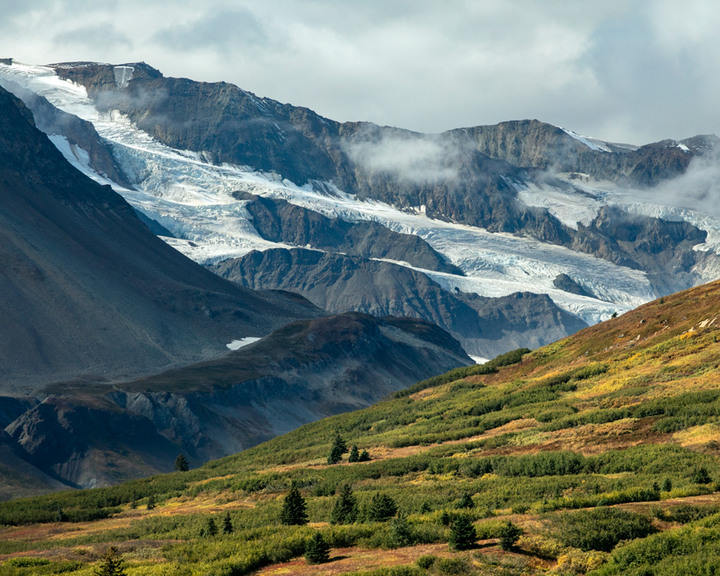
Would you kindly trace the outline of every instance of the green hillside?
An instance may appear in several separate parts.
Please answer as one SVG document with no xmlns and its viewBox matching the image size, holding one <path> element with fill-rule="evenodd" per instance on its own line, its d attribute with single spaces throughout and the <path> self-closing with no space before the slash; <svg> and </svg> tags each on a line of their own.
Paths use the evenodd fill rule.
<svg viewBox="0 0 720 576">
<path fill-rule="evenodd" d="M 536 351 L 518 351 L 420 383 L 372 407 L 320 421 L 246 451 L 196 469 L 105 488 L 1 503 L 0 515 L 0 575 L 93 574 L 111 545 L 117 548 L 127 575 L 353 574 L 376 575 L 493 574 L 713 574 L 720 561 L 720 282 L 664 298 Z M 283 505 L 293 485 L 306 504 L 307 524 L 282 525 Z M 310 565 L 302 553 L 317 532 L 330 545 L 329 562 Z M 348 447 L 338 464 L 327 463 L 338 436 Z M 370 461 L 347 462 L 352 446 L 369 454 Z M 343 514 L 337 503 L 348 496 L 357 503 Z"/>
</svg>

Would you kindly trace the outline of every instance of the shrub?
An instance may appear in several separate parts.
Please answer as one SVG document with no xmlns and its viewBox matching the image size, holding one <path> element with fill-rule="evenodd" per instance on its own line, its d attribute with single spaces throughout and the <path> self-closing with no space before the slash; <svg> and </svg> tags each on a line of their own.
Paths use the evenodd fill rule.
<svg viewBox="0 0 720 576">
<path fill-rule="evenodd" d="M 638 514 L 617 509 L 604 507 L 588 510 L 562 513 L 552 519 L 557 536 L 564 545 L 587 551 L 591 550 L 606 551 L 612 550 L 616 544 L 622 540 L 630 540 L 647 536 L 655 531 L 649 520 Z"/>
<path fill-rule="evenodd" d="M 434 569 L 438 574 L 445 575 L 456 575 L 467 574 L 470 568 L 468 560 L 465 558 L 439 558 L 435 563 Z"/>
<path fill-rule="evenodd" d="M 416 562 L 419 567 L 426 570 L 432 567 L 436 561 L 437 557 L 433 555 L 424 555 L 419 557 Z"/>
</svg>

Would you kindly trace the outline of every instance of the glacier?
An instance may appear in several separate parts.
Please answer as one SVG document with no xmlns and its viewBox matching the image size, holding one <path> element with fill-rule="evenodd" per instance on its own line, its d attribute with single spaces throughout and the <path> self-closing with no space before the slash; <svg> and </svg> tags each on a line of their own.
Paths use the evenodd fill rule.
<svg viewBox="0 0 720 576">
<path fill-rule="evenodd" d="M 256 172 L 248 167 L 226 164 L 214 165 L 195 152 L 173 149 L 153 139 L 118 112 L 102 113 L 96 108 L 83 87 L 57 77 L 52 68 L 14 63 L 10 65 L 0 64 L 0 83 L 8 79 L 42 96 L 59 109 L 91 122 L 100 136 L 106 141 L 134 188 L 123 187 L 92 170 L 87 152 L 70 145 L 61 135 L 49 135 L 56 146 L 75 167 L 96 181 L 113 186 L 133 207 L 169 230 L 172 235 L 163 240 L 198 263 L 209 264 L 242 256 L 251 251 L 289 246 L 264 240 L 255 230 L 244 203 L 231 196 L 233 191 L 243 191 L 262 196 L 281 199 L 328 216 L 351 221 L 373 220 L 399 232 L 417 234 L 464 272 L 464 276 L 421 270 L 444 288 L 497 298 L 521 291 L 547 294 L 559 307 L 593 324 L 628 311 L 656 297 L 645 273 L 533 239 L 428 218 L 421 207 L 407 212 L 385 203 L 368 200 L 361 201 L 328 182 L 299 186 L 274 174 Z M 604 183 L 572 180 L 572 188 L 518 187 L 518 196 L 526 205 L 547 207 L 561 222 L 573 227 L 592 220 L 601 206 L 611 202 L 647 215 L 686 219 L 708 233 L 708 241 L 697 249 L 720 251 L 720 220 L 699 212 L 646 202 L 635 192 Z M 555 288 L 552 281 L 562 272 L 581 281 L 596 297 L 575 295 Z M 602 150 L 602 142 L 567 132 L 588 145 Z M 115 70 L 119 82 L 129 81 L 132 70 Z"/>
</svg>

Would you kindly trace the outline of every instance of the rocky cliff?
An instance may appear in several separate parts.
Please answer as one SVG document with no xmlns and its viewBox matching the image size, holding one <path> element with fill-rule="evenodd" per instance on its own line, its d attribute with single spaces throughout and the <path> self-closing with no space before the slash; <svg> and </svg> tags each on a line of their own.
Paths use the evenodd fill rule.
<svg viewBox="0 0 720 576">
<path fill-rule="evenodd" d="M 421 272 L 391 263 L 338 254 L 300 249 L 275 249 L 262 252 L 254 251 L 241 259 L 228 260 L 209 268 L 221 276 L 250 288 L 263 287 L 297 292 L 324 309 L 336 313 L 353 310 L 381 316 L 388 315 L 421 318 L 432 322 L 449 331 L 471 355 L 490 358 L 510 349 L 526 346 L 536 347 L 563 337 L 586 326 L 581 320 L 561 310 L 545 295 L 528 293 L 499 298 L 483 298 L 473 294 L 445 290 Z"/>
</svg>

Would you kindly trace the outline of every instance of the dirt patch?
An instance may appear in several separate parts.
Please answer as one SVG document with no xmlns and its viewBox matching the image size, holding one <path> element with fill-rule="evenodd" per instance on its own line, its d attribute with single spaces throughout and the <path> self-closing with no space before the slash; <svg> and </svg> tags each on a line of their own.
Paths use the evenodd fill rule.
<svg viewBox="0 0 720 576">
<path fill-rule="evenodd" d="M 291 576 L 338 575 L 361 570 L 370 570 L 401 565 L 413 564 L 421 556 L 431 554 L 440 557 L 449 557 L 453 555 L 446 544 L 434 544 L 388 550 L 364 549 L 355 547 L 334 549 L 331 552 L 330 562 L 318 565 L 309 565 L 304 558 L 299 558 L 289 562 L 270 566 L 257 573 L 262 576 Z"/>
</svg>

